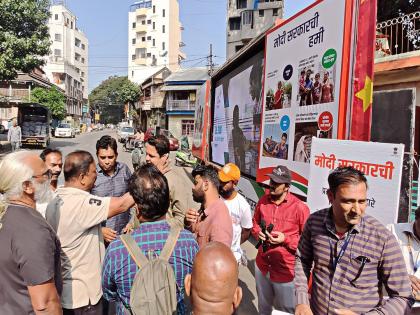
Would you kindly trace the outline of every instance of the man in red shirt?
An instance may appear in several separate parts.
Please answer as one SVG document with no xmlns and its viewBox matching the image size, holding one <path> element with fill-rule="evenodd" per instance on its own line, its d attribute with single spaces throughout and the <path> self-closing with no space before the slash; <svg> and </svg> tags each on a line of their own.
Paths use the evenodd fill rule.
<svg viewBox="0 0 420 315">
<path fill-rule="evenodd" d="M 262 197 L 257 204 L 254 215 L 252 233 L 254 238 L 263 242 L 263 246 L 259 247 L 256 262 L 255 274 L 258 299 L 259 314 L 265 315 L 271 314 L 273 307 L 284 312 L 294 313 L 294 276 L 295 254 L 301 233 L 309 214 L 309 207 L 289 192 L 291 180 L 291 174 L 287 167 L 281 165 L 276 167 L 270 175 L 270 192 Z M 265 234 L 261 227 L 267 227 Z M 272 223 L 271 233 L 268 229 Z"/>
</svg>

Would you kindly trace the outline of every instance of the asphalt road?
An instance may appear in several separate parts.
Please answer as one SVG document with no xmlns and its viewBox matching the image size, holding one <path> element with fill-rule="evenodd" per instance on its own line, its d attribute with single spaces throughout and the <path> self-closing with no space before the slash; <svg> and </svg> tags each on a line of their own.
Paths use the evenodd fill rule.
<svg viewBox="0 0 420 315">
<path fill-rule="evenodd" d="M 240 278 L 240 285 L 243 291 L 243 297 L 240 308 L 237 314 L 242 315 L 246 315 L 257 314 L 257 297 L 255 285 L 254 271 L 256 251 L 254 245 L 249 242 L 245 242 L 242 246 L 245 250 L 249 261 L 247 267 L 240 266 L 240 270 L 239 274 Z M 102 136 L 107 134 L 117 138 L 116 131 L 108 129 L 102 131 L 98 131 L 77 135 L 76 138 L 52 138 L 50 146 L 52 148 L 57 148 L 61 150 L 64 156 L 73 151 L 78 150 L 86 150 L 96 157 L 96 141 Z M 131 160 L 131 156 L 129 152 L 125 152 L 121 143 L 118 143 L 118 161 L 126 163 L 133 171 Z M 59 185 L 61 185 L 65 182 L 62 174 L 59 179 Z M 192 170 L 185 168 L 185 172 L 185 177 Z M 171 151 L 171 160 L 174 160 L 175 153 Z M 41 152 L 41 149 L 32 149 L 36 152 Z M 173 167 L 177 167 L 174 164 Z"/>
</svg>

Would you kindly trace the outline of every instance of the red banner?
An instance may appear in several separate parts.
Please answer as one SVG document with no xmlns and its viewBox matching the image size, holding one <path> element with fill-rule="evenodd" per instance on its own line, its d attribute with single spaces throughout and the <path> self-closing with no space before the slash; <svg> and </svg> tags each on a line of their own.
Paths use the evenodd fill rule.
<svg viewBox="0 0 420 315">
<path fill-rule="evenodd" d="M 359 0 L 359 7 L 356 27 L 357 27 L 356 50 L 354 74 L 354 93 L 351 116 L 350 129 L 350 140 L 370 141 L 371 118 L 372 112 L 373 91 L 374 57 L 376 34 L 376 24 L 377 4 L 377 0 Z"/>
</svg>

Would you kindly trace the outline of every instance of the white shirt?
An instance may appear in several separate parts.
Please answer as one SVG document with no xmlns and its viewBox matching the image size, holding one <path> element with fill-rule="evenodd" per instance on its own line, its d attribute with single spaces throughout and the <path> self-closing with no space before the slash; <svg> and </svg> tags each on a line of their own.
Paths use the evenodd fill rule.
<svg viewBox="0 0 420 315">
<path fill-rule="evenodd" d="M 223 199 L 229 211 L 229 213 L 232 219 L 233 231 L 233 235 L 231 249 L 238 263 L 241 259 L 243 252 L 240 246 L 241 238 L 242 228 L 249 229 L 253 227 L 252 220 L 251 210 L 250 206 L 244 197 L 238 193 L 237 194 L 234 199 L 230 200 Z"/>
<path fill-rule="evenodd" d="M 61 297 L 61 301 L 63 308 L 70 309 L 80 308 L 89 304 L 96 305 L 102 295 L 101 282 L 101 271 L 105 250 L 101 228 L 101 223 L 107 219 L 110 202 L 110 197 L 98 197 L 79 189 L 62 187 L 56 190 L 57 197 L 52 200 L 47 207 L 46 216 L 47 220 L 56 232 L 61 242 L 61 261 L 63 284 L 63 291 Z"/>
</svg>

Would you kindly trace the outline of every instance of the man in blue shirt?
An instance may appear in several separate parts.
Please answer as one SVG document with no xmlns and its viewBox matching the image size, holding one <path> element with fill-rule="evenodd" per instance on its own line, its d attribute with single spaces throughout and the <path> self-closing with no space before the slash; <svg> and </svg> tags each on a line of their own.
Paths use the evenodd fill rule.
<svg viewBox="0 0 420 315">
<path fill-rule="evenodd" d="M 155 257 L 159 256 L 169 236 L 171 227 L 165 218 L 169 207 L 169 189 L 167 180 L 157 168 L 151 164 L 147 164 L 140 167 L 129 181 L 129 192 L 133 197 L 139 210 L 138 215 L 140 226 L 133 231 L 131 235 L 145 255 Z M 110 244 L 107 250 L 103 264 L 102 277 L 102 286 L 105 299 L 117 302 L 117 315 L 125 315 L 125 305 L 129 305 L 131 288 L 135 275 L 139 269 L 133 259 L 129 259 L 129 254 L 127 249 L 123 244 L 120 238 Z M 184 295 L 184 280 L 186 275 L 192 272 L 193 261 L 198 251 L 198 245 L 192 233 L 184 229 L 180 233 L 173 251 L 169 259 L 169 263 L 173 268 L 177 284 L 177 314 L 185 314 Z"/>
<path fill-rule="evenodd" d="M 116 140 L 110 136 L 104 135 L 96 142 L 96 150 L 98 162 L 97 167 L 97 178 L 91 193 L 94 195 L 101 197 L 119 197 L 128 192 L 128 182 L 131 176 L 131 172 L 126 164 L 117 161 L 118 153 Z M 106 221 L 106 225 L 102 229 L 102 233 L 105 241 L 109 243 L 115 239 L 119 233 L 120 235 L 130 220 L 130 212 L 128 211 L 110 218 Z"/>
</svg>

